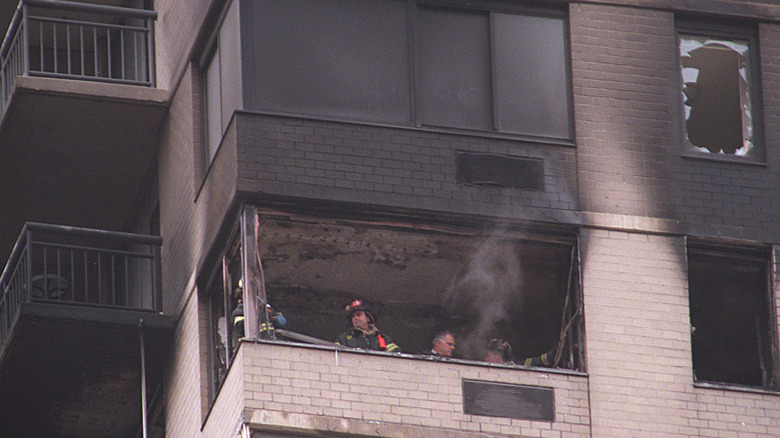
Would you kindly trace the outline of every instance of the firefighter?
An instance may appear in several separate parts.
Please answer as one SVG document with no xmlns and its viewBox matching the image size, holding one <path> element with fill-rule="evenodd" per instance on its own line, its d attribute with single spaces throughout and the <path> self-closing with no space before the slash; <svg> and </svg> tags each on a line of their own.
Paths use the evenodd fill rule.
<svg viewBox="0 0 780 438">
<path fill-rule="evenodd" d="M 260 339 L 276 339 L 275 329 L 282 329 L 286 327 L 287 321 L 282 313 L 273 311 L 271 305 L 266 303 L 266 309 L 268 317 L 267 322 L 261 322 L 259 329 Z"/>
<path fill-rule="evenodd" d="M 496 338 L 490 340 L 487 346 L 487 352 L 484 361 L 486 362 L 506 364 L 513 364 L 512 360 L 513 358 L 511 345 L 506 341 L 502 339 L 494 339 Z"/>
<path fill-rule="evenodd" d="M 515 364 L 512 360 L 512 350 L 510 345 L 507 341 L 500 339 L 491 339 L 487 347 L 487 353 L 484 360 L 487 362 L 508 364 L 512 365 Z M 549 351 L 539 356 L 530 357 L 524 359 L 519 362 L 520 365 L 540 367 L 553 367 L 557 350 L 557 346 Z"/>
<path fill-rule="evenodd" d="M 243 290 L 242 285 L 239 279 L 239 285 L 234 291 L 233 296 L 237 303 L 236 307 L 234 309 L 231 314 L 233 325 L 235 335 L 239 338 L 244 338 L 245 334 L 244 323 L 243 294 Z"/>
<path fill-rule="evenodd" d="M 280 312 L 273 312 L 270 304 L 266 304 L 267 317 L 267 321 L 261 321 L 259 328 L 259 335 L 261 339 L 276 339 L 275 330 L 286 327 L 287 321 L 285 317 Z M 239 280 L 239 284 L 234 293 L 234 297 L 237 301 L 237 305 L 231 315 L 235 332 L 238 338 L 243 338 L 245 335 L 244 321 L 243 294 L 242 280 Z"/>
<path fill-rule="evenodd" d="M 553 367 L 557 350 L 557 345 L 550 350 L 551 351 L 546 352 L 539 356 L 532 357 L 524 359 L 520 364 L 528 366 L 545 367 Z"/>
<path fill-rule="evenodd" d="M 345 315 L 348 321 L 349 329 L 337 337 L 335 343 L 344 347 L 391 352 L 400 352 L 400 347 L 393 342 L 389 337 L 378 330 L 375 325 L 376 320 L 373 312 L 364 304 L 362 300 L 355 300 L 345 308 Z"/>
</svg>

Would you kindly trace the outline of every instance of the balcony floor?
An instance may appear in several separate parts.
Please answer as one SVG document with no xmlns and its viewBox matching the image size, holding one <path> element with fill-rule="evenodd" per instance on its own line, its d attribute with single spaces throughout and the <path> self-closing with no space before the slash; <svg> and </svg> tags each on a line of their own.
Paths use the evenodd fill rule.
<svg viewBox="0 0 780 438">
<path fill-rule="evenodd" d="M 0 363 L 0 394 L 4 395 L 0 408 L 0 436 L 41 436 L 67 438 L 105 437 L 108 430 L 115 437 L 135 437 L 141 425 L 141 374 L 139 321 L 143 318 L 148 396 L 152 398 L 152 391 L 160 380 L 174 324 L 172 318 L 155 313 L 34 303 L 25 303 Z"/>
<path fill-rule="evenodd" d="M 0 214 L 4 219 L 0 231 L 0 260 L 10 252 L 13 240 L 25 222 L 43 222 L 110 230 L 124 230 L 138 203 L 141 192 L 154 170 L 158 129 L 167 109 L 168 92 L 154 88 L 59 79 L 19 77 L 8 107 L 0 120 Z"/>
</svg>

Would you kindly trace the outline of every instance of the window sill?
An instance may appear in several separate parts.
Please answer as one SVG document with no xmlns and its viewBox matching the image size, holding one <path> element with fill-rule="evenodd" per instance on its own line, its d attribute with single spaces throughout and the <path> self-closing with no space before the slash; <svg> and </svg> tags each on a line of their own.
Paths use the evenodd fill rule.
<svg viewBox="0 0 780 438">
<path fill-rule="evenodd" d="M 721 154 L 717 154 L 694 151 L 686 151 L 681 155 L 685 159 L 709 161 L 755 166 L 762 167 L 768 167 L 768 164 L 764 161 L 755 158 Z"/>
<path fill-rule="evenodd" d="M 694 382 L 694 388 L 709 389 L 728 391 L 749 393 L 776 396 L 780 396 L 780 391 L 776 390 L 756 387 L 745 386 L 737 384 L 710 382 Z"/>
<path fill-rule="evenodd" d="M 306 349 L 329 350 L 334 351 L 334 354 L 353 354 L 362 355 L 383 356 L 393 358 L 462 365 L 467 366 L 480 366 L 492 368 L 509 369 L 521 371 L 530 371 L 554 374 L 582 377 L 589 377 L 586 372 L 571 369 L 561 368 L 539 367 L 514 364 L 500 364 L 473 360 L 454 358 L 443 358 L 425 355 L 399 352 L 392 353 L 383 351 L 367 350 L 355 348 L 337 347 L 326 345 L 320 345 L 291 341 L 241 338 L 241 343 L 266 344 L 273 344 Z"/>
<path fill-rule="evenodd" d="M 357 125 L 370 127 L 394 129 L 407 131 L 426 132 L 437 134 L 454 135 L 502 140 L 507 140 L 535 145 L 571 147 L 572 148 L 576 146 L 574 139 L 542 136 L 537 136 L 500 131 L 485 131 L 460 128 L 453 128 L 424 125 L 415 125 L 386 123 L 375 121 L 346 118 L 324 115 L 301 114 L 266 110 L 236 110 L 236 113 L 245 115 L 281 118 L 295 120 L 306 120 L 316 122 L 320 122 Z"/>
</svg>

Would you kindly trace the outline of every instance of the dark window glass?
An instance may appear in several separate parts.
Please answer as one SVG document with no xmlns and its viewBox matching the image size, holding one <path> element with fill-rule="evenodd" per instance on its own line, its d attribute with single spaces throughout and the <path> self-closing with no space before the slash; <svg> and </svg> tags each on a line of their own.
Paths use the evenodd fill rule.
<svg viewBox="0 0 780 438">
<path fill-rule="evenodd" d="M 496 85 L 497 113 L 499 117 L 498 130 L 517 133 L 562 138 L 569 138 L 569 95 L 566 68 L 565 32 L 563 20 L 555 18 L 501 14 L 493 14 Z"/>
<path fill-rule="evenodd" d="M 246 58 L 256 76 L 248 78 L 244 85 L 255 109 L 404 124 L 410 123 L 410 98 L 406 3 L 402 1 L 354 0 L 331 0 L 327 1 L 307 0 L 266 0 L 253 2 L 247 9 L 244 24 L 251 23 L 252 30 L 243 34 L 252 39 L 244 45 Z"/>
<path fill-rule="evenodd" d="M 690 316 L 692 327 L 692 349 L 694 373 L 696 381 L 736 384 L 761 387 L 774 387 L 772 345 L 774 337 L 771 317 L 768 267 L 769 263 L 768 254 L 693 246 L 688 248 Z"/>
<path fill-rule="evenodd" d="M 220 66 L 221 66 L 219 49 L 217 46 L 202 72 L 204 93 L 203 91 L 204 121 L 206 148 L 207 165 L 214 157 L 222 140 L 223 125 L 222 118 Z"/>
<path fill-rule="evenodd" d="M 569 91 L 567 75 L 564 19 L 557 18 L 430 8 L 419 8 L 418 12 L 416 41 L 418 93 L 420 97 L 420 119 L 424 125 L 489 130 L 557 138 L 570 138 Z"/>
<path fill-rule="evenodd" d="M 290 0 L 286 1 L 258 0 L 242 6 L 242 59 L 246 66 L 243 84 L 248 109 L 408 125 L 414 123 L 430 126 L 502 132 L 560 139 L 571 139 L 570 90 L 568 81 L 565 19 L 561 17 L 492 12 L 481 10 L 419 6 L 410 18 L 407 2 L 382 0 Z M 410 84 L 412 77 L 415 82 L 414 98 Z M 410 46 L 414 47 L 415 59 L 411 59 Z"/>
<path fill-rule="evenodd" d="M 424 125 L 468 128 L 486 130 L 493 130 L 491 73 L 490 66 L 488 15 L 457 11 L 421 8 L 417 16 L 418 30 L 417 66 L 421 107 L 421 120 Z"/>
</svg>

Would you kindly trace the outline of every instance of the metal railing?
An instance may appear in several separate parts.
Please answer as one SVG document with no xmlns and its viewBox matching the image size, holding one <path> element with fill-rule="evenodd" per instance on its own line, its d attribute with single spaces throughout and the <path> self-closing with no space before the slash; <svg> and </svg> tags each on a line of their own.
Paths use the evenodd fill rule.
<svg viewBox="0 0 780 438">
<path fill-rule="evenodd" d="M 0 111 L 5 109 L 17 77 L 22 76 L 37 76 L 128 84 L 143 86 L 155 86 L 154 53 L 154 22 L 158 14 L 154 11 L 80 3 L 67 1 L 37 0 L 21 0 L 0 48 Z"/>
<path fill-rule="evenodd" d="M 35 223 L 27 223 L 19 237 L 0 279 L 0 350 L 1 352 L 14 326 L 22 303 L 48 303 L 152 311 L 158 311 L 162 308 L 159 296 L 159 257 L 160 237 Z"/>
</svg>

